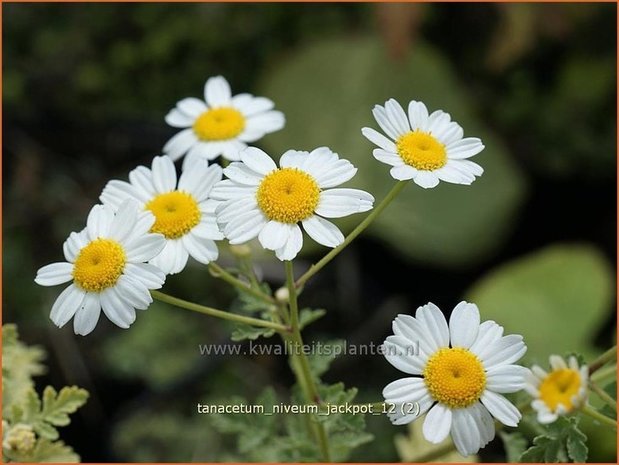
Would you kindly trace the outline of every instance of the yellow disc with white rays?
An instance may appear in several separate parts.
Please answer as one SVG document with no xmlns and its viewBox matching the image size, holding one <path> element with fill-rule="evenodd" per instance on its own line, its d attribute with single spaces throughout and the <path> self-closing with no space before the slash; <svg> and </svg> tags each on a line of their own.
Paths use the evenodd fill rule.
<svg viewBox="0 0 619 465">
<path fill-rule="evenodd" d="M 320 199 L 320 189 L 316 181 L 310 175 L 303 171 L 295 168 L 284 168 L 269 173 L 261 182 L 257 191 L 257 202 L 259 207 L 268 219 L 283 223 L 293 224 L 312 216 Z"/>
<path fill-rule="evenodd" d="M 581 385 L 581 379 L 579 373 L 575 370 L 566 368 L 553 371 L 542 381 L 539 387 L 540 399 L 553 411 L 557 408 L 559 404 L 563 405 L 567 411 L 571 411 L 574 407 L 572 400 L 579 392 Z"/>
<path fill-rule="evenodd" d="M 430 357 L 423 372 L 424 381 L 432 397 L 441 403 L 451 408 L 463 408 L 474 404 L 480 397 L 484 390 L 486 383 L 486 376 L 484 368 L 480 360 L 469 350 L 462 348 L 442 348 Z"/>
<path fill-rule="evenodd" d="M 177 239 L 185 235 L 200 222 L 201 215 L 198 204 L 192 195 L 182 191 L 173 191 L 167 193 L 159 194 L 146 204 L 146 209 L 151 211 L 155 217 L 155 222 L 150 231 L 153 233 L 159 233 L 164 235 L 168 239 Z"/>
<path fill-rule="evenodd" d="M 447 162 L 447 154 L 445 146 L 433 136 L 430 134 L 416 130 L 405 134 L 399 137 L 396 142 L 396 147 L 399 155 L 405 163 L 419 170 L 435 170 L 444 166 Z"/>
<path fill-rule="evenodd" d="M 230 107 L 211 108 L 201 114 L 195 121 L 193 125 L 193 129 L 195 133 L 201 140 L 208 141 L 216 141 L 232 139 L 240 134 L 245 127 L 245 118 L 241 112 L 234 108 Z"/>
<path fill-rule="evenodd" d="M 81 249 L 75 261 L 72 275 L 75 283 L 79 288 L 89 292 L 100 292 L 115 285 L 122 273 L 126 263 L 126 257 L 123 247 L 117 242 L 113 240 L 100 238 L 93 241 Z"/>
</svg>

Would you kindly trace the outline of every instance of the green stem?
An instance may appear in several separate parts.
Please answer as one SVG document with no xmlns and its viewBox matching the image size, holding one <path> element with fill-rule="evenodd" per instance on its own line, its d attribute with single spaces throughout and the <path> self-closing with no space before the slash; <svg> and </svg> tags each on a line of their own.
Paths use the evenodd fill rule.
<svg viewBox="0 0 619 465">
<path fill-rule="evenodd" d="M 589 388 L 594 392 L 607 404 L 617 412 L 617 401 L 614 399 L 606 392 L 596 384 L 592 381 L 589 381 Z"/>
<path fill-rule="evenodd" d="M 596 371 L 602 367 L 607 363 L 613 360 L 616 360 L 617 356 L 617 346 L 615 345 L 606 351 L 595 360 L 589 364 L 589 375 L 593 374 Z"/>
<path fill-rule="evenodd" d="M 211 261 L 208 266 L 214 276 L 225 281 L 244 292 L 271 304 L 276 304 L 275 299 L 261 291 L 257 289 L 253 288 L 237 278 L 216 263 Z"/>
<path fill-rule="evenodd" d="M 596 371 L 590 378 L 594 382 L 598 384 L 604 384 L 608 381 L 610 381 L 617 378 L 617 368 L 616 364 L 604 367 Z"/>
<path fill-rule="evenodd" d="M 259 327 L 269 328 L 281 333 L 287 333 L 290 329 L 284 325 L 264 320 L 259 319 L 236 314 L 213 308 L 201 305 L 178 298 L 166 294 L 155 290 L 151 290 L 151 295 L 158 300 L 178 307 L 227 320 Z"/>
<path fill-rule="evenodd" d="M 289 339 L 294 346 L 290 348 L 293 361 L 298 362 L 296 373 L 300 384 L 304 389 L 307 402 L 319 404 L 320 400 L 317 386 L 311 372 L 308 359 L 303 350 L 303 341 L 299 326 L 299 314 L 297 296 L 297 292 L 294 279 L 293 265 L 291 261 L 285 261 L 286 279 L 286 283 L 289 293 L 290 322 L 291 332 Z M 321 453 L 324 462 L 331 462 L 331 457 L 328 438 L 324 425 L 313 418 L 312 424 Z"/>
<path fill-rule="evenodd" d="M 296 281 L 296 287 L 300 288 L 315 274 L 319 271 L 333 259 L 373 222 L 387 206 L 400 192 L 406 185 L 408 181 L 399 181 L 395 185 L 378 206 L 374 208 L 372 212 L 345 238 L 343 242 L 328 253 L 318 262 L 310 267 L 311 268 Z"/>
<path fill-rule="evenodd" d="M 602 414 L 588 405 L 581 407 L 581 412 L 589 416 L 595 420 L 602 424 L 610 427 L 616 431 L 617 429 L 617 422 L 613 419 L 606 416 Z"/>
</svg>

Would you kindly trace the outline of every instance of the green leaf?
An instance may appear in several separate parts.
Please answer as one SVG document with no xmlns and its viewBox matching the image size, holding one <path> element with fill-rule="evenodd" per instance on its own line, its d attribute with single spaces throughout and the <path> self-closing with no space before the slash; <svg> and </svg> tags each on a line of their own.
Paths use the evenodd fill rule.
<svg viewBox="0 0 619 465">
<path fill-rule="evenodd" d="M 465 134 L 482 138 L 487 149 L 474 159 L 485 168 L 485 174 L 471 186 L 459 186 L 443 183 L 435 189 L 422 190 L 412 182 L 372 225 L 368 231 L 408 257 L 449 266 L 459 266 L 481 260 L 501 245 L 510 231 L 525 189 L 523 177 L 499 139 L 475 117 L 474 100 L 465 94 L 465 87 L 456 80 L 457 75 L 441 52 L 420 40 L 416 41 L 413 51 L 398 61 L 393 60 L 386 54 L 383 42 L 376 37 L 351 37 L 345 36 L 314 42 L 289 54 L 289 58 L 266 75 L 260 90 L 265 95 L 277 95 L 277 107 L 286 114 L 286 130 L 269 135 L 263 142 L 271 155 L 276 159 L 289 148 L 307 150 L 326 145 L 360 168 L 350 186 L 370 191 L 379 202 L 395 182 L 389 173 L 389 168 L 372 157 L 373 145 L 360 134 L 363 126 L 378 127 L 371 113 L 373 106 L 394 97 L 406 107 L 410 100 L 423 100 L 430 110 L 443 109 L 465 128 Z M 336 221 L 345 233 L 361 220 L 361 214 Z M 303 252 L 311 251 L 309 242 Z"/>
<path fill-rule="evenodd" d="M 536 361 L 545 364 L 549 355 L 571 351 L 582 353 L 589 358 L 597 351 L 592 345 L 593 336 L 604 322 L 612 309 L 614 283 L 612 270 L 607 260 L 593 247 L 575 244 L 563 244 L 548 247 L 501 266 L 480 280 L 466 294 L 466 299 L 477 304 L 484 319 L 495 320 L 505 327 L 505 332 L 522 334 L 531 354 L 536 357 Z M 540 328 L 548 329 L 540 332 Z"/>
<path fill-rule="evenodd" d="M 37 443 L 32 454 L 32 458 L 31 462 L 54 463 L 76 463 L 80 461 L 80 457 L 75 453 L 71 447 L 65 444 L 62 441 L 52 442 L 45 439 L 40 439 Z"/>
<path fill-rule="evenodd" d="M 562 416 L 556 421 L 546 427 L 546 433 L 537 437 L 532 441 L 534 445 L 525 451 L 520 458 L 520 462 L 544 462 L 548 463 L 561 462 L 565 462 L 569 460 L 576 462 L 585 462 L 588 455 L 588 449 L 586 445 L 587 437 L 578 429 L 579 418 Z"/>
<path fill-rule="evenodd" d="M 273 329 L 256 327 L 243 324 L 237 324 L 231 335 L 231 340 L 236 342 L 246 340 L 255 340 L 261 337 L 267 338 L 272 336 L 276 333 Z"/>
<path fill-rule="evenodd" d="M 300 330 L 312 323 L 320 319 L 326 314 L 326 310 L 322 309 L 317 309 L 313 310 L 309 308 L 305 308 L 300 310 L 299 315 L 299 322 Z"/>
<path fill-rule="evenodd" d="M 524 435 L 518 432 L 508 433 L 504 431 L 498 432 L 503 442 L 506 454 L 506 462 L 517 462 L 521 456 L 527 448 L 528 442 Z"/>
<path fill-rule="evenodd" d="M 325 343 L 321 343 L 322 349 L 314 351 L 313 353 L 308 356 L 308 360 L 312 374 L 318 379 L 325 373 L 327 372 L 331 364 L 336 357 L 341 354 L 346 342 L 345 340 L 333 340 Z"/>
<path fill-rule="evenodd" d="M 70 423 L 69 414 L 73 413 L 86 402 L 89 396 L 87 391 L 75 386 L 63 387 L 58 394 L 53 387 L 47 386 L 43 393 L 43 404 L 41 412 L 41 418 L 45 421 L 56 426 L 64 426 Z"/>
</svg>

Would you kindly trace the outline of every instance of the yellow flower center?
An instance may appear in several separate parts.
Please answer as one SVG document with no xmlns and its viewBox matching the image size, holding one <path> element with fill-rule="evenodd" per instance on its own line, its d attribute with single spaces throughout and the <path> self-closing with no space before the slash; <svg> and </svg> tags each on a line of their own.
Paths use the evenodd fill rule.
<svg viewBox="0 0 619 465">
<path fill-rule="evenodd" d="M 190 230 L 200 222 L 201 215 L 197 201 L 190 194 L 180 191 L 173 191 L 168 193 L 159 194 L 146 204 L 146 209 L 151 211 L 155 217 L 155 222 L 150 231 L 150 232 L 163 234 L 168 239 L 177 239 L 188 233 Z"/>
<path fill-rule="evenodd" d="M 580 375 L 577 371 L 570 369 L 560 369 L 552 372 L 543 380 L 539 387 L 540 398 L 553 412 L 561 403 L 569 413 L 574 407 L 572 402 L 572 398 L 577 395 L 581 385 Z"/>
<path fill-rule="evenodd" d="M 93 241 L 81 249 L 75 261 L 73 271 L 73 278 L 76 285 L 82 289 L 89 292 L 100 292 L 107 288 L 114 286 L 124 270 L 126 259 L 125 253 L 123 247 L 117 242 L 113 240 L 100 238 Z"/>
<path fill-rule="evenodd" d="M 207 141 L 215 141 L 231 139 L 239 135 L 243 130 L 245 126 L 245 118 L 240 111 L 230 107 L 211 108 L 200 115 L 195 121 L 193 125 L 193 130 L 200 139 Z"/>
<path fill-rule="evenodd" d="M 444 166 L 447 162 L 447 158 L 445 146 L 430 134 L 416 130 L 400 136 L 397 140 L 396 145 L 398 153 L 405 163 L 419 170 L 435 170 Z"/>
<path fill-rule="evenodd" d="M 260 208 L 269 219 L 283 223 L 294 224 L 311 216 L 318 204 L 320 195 L 320 189 L 317 183 L 310 175 L 296 168 L 283 168 L 272 172 L 265 177 L 260 184 L 257 191 L 257 201 Z"/>
<path fill-rule="evenodd" d="M 423 372 L 424 381 L 432 397 L 441 403 L 451 408 L 463 408 L 474 404 L 480 397 L 486 385 L 486 377 L 484 368 L 480 360 L 469 350 L 461 348 L 442 348 L 430 357 Z"/>
</svg>

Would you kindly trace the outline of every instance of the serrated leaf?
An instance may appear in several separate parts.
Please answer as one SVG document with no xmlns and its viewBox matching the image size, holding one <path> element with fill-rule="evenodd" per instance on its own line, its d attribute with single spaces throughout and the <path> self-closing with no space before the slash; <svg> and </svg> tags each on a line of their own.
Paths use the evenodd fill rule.
<svg viewBox="0 0 619 465">
<path fill-rule="evenodd" d="M 551 463 L 568 461 L 568 458 L 576 462 L 585 462 L 588 454 L 588 449 L 585 444 L 587 437 L 578 429 L 579 417 L 568 417 L 562 416 L 546 427 L 546 433 L 537 437 L 533 441 L 534 445 L 524 452 L 520 458 L 521 462 L 541 462 Z"/>
<path fill-rule="evenodd" d="M 236 342 L 246 340 L 255 340 L 261 337 L 268 338 L 274 335 L 275 333 L 274 329 L 256 327 L 242 324 L 237 324 L 231 335 L 231 340 Z"/>
<path fill-rule="evenodd" d="M 80 457 L 74 452 L 72 448 L 61 441 L 51 442 L 45 439 L 40 439 L 37 443 L 32 454 L 32 462 L 53 463 L 76 463 L 80 461 Z"/>
<path fill-rule="evenodd" d="M 326 310 L 322 309 L 316 309 L 314 310 L 309 308 L 305 308 L 299 311 L 299 325 L 301 329 L 323 317 L 326 313 Z"/>
<path fill-rule="evenodd" d="M 43 403 L 41 413 L 41 418 L 45 421 L 56 426 L 64 426 L 68 424 L 70 420 L 68 415 L 75 412 L 78 408 L 85 404 L 89 396 L 87 391 L 76 386 L 63 387 L 58 394 L 53 387 L 47 386 L 44 391 L 43 396 Z"/>
<path fill-rule="evenodd" d="M 582 463 L 586 462 L 588 455 L 588 448 L 585 443 L 587 438 L 586 436 L 578 431 L 579 434 L 569 434 L 567 440 L 567 451 L 569 456 L 573 462 Z"/>
</svg>

